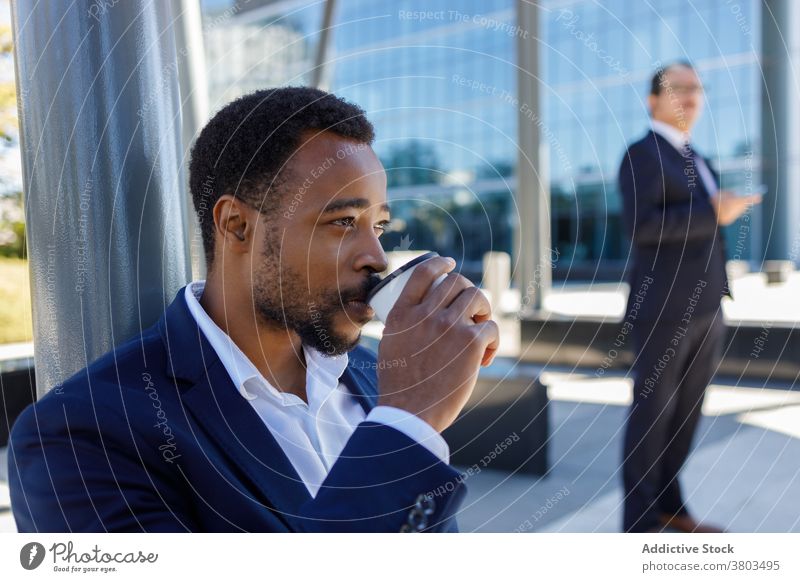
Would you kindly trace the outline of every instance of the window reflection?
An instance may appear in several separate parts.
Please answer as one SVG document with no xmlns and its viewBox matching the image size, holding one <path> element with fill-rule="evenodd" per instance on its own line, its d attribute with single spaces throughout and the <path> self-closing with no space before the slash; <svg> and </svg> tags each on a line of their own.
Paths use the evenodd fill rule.
<svg viewBox="0 0 800 582">
<path fill-rule="evenodd" d="M 451 2 L 443 1 L 348 0 L 337 4 L 327 79 L 328 88 L 364 106 L 376 126 L 378 138 L 375 148 L 387 168 L 393 208 L 405 230 L 386 235 L 388 248 L 413 239 L 414 248 L 431 248 L 461 258 L 466 266 L 479 264 L 484 251 L 512 251 L 511 229 L 515 221 L 513 196 L 519 104 L 516 94 L 515 2 L 506 0 Z M 586 1 L 544 0 L 540 14 L 541 109 L 536 113 L 543 143 L 548 146 L 553 245 L 574 272 L 593 272 L 596 262 L 601 262 L 600 271 L 616 277 L 630 249 L 620 229 L 616 174 L 626 144 L 640 137 L 648 127 L 646 100 L 648 82 L 656 63 L 688 58 L 694 61 L 708 89 L 706 110 L 694 133 L 695 145 L 717 165 L 727 186 L 742 182 L 746 165 L 757 184 L 760 162 L 757 139 L 760 121 L 757 54 L 760 11 L 756 0 L 738 0 L 738 12 L 715 0 L 645 3 L 632 0 Z M 210 98 L 212 109 L 239 95 L 264 86 L 308 83 L 316 52 L 323 2 L 252 0 L 238 4 L 222 0 L 202 0 Z M 415 10 L 439 15 L 424 19 L 407 16 Z"/>
</svg>

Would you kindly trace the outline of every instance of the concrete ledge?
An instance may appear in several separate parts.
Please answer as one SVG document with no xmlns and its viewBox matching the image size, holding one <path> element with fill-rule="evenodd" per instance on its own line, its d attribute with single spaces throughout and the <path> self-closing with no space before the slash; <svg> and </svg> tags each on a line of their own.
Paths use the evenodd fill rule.
<svg viewBox="0 0 800 582">
<path fill-rule="evenodd" d="M 34 402 L 36 395 L 35 378 L 33 368 L 19 368 L 8 371 L 0 372 L 0 420 L 0 448 L 7 445 L 10 429 L 17 417 L 28 404 Z"/>
<path fill-rule="evenodd" d="M 471 467 L 475 464 L 479 470 L 487 468 L 537 475 L 546 474 L 548 467 L 549 416 L 547 389 L 539 380 L 540 368 L 528 365 L 517 365 L 515 361 L 508 359 L 496 359 L 492 366 L 482 369 L 473 394 L 458 419 L 443 434 L 451 449 L 451 462 L 456 465 Z"/>
<path fill-rule="evenodd" d="M 618 349 L 614 344 L 621 327 L 620 321 L 583 318 L 557 318 L 541 316 L 537 318 L 529 318 L 521 321 L 521 352 L 523 360 L 530 363 L 599 369 L 627 369 L 634 360 L 630 344 Z M 718 374 L 727 376 L 796 383 L 800 370 L 800 328 L 786 323 L 747 323 L 727 324 L 725 353 Z"/>
</svg>

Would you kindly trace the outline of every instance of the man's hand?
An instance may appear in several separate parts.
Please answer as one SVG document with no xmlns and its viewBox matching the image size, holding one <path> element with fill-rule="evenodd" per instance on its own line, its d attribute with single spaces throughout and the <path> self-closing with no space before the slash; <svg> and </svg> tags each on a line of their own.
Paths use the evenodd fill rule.
<svg viewBox="0 0 800 582">
<path fill-rule="evenodd" d="M 491 318 L 491 306 L 482 292 L 463 276 L 451 273 L 433 290 L 430 285 L 442 274 L 452 271 L 456 262 L 443 257 L 437 257 L 422 263 L 416 268 L 388 316 L 379 349 L 379 361 L 403 360 L 409 363 L 403 367 L 378 367 L 379 405 L 392 406 L 409 411 L 427 422 L 440 433 L 453 422 L 466 403 L 476 383 L 479 367 L 492 361 L 499 344 L 499 328 Z"/>
<path fill-rule="evenodd" d="M 756 195 L 740 196 L 728 191 L 721 190 L 709 198 L 717 215 L 717 219 L 719 224 L 726 226 L 732 223 L 748 210 L 752 205 L 760 203 L 762 199 L 761 195 Z"/>
</svg>

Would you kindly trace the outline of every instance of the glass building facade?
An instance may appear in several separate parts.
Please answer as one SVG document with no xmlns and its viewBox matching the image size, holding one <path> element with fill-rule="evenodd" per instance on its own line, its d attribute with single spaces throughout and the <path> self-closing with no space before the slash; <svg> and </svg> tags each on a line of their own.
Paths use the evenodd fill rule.
<svg viewBox="0 0 800 582">
<path fill-rule="evenodd" d="M 322 86 L 363 106 L 378 131 L 375 149 L 387 169 L 395 227 L 386 237 L 387 248 L 434 249 L 458 258 L 463 273 L 479 280 L 483 253 L 502 250 L 513 255 L 513 231 L 519 219 L 514 200 L 519 112 L 539 127 L 541 143 L 548 149 L 547 172 L 556 278 L 619 278 L 630 250 L 621 225 L 617 172 L 626 145 L 642 136 L 649 126 L 646 99 L 650 77 L 659 63 L 690 59 L 706 85 L 706 111 L 693 132 L 695 145 L 722 174 L 723 187 L 745 189 L 760 184 L 761 79 L 759 66 L 760 2 L 754 0 L 732 2 L 667 0 L 656 3 L 622 0 L 601 2 L 547 0 L 539 4 L 539 31 L 527 31 L 516 25 L 515 0 L 414 1 L 380 0 L 341 0 L 336 3 Z M 325 3 L 302 0 L 232 2 L 207 0 L 202 3 L 211 108 L 216 109 L 234 97 L 258 88 L 309 83 Z M 517 98 L 516 44 L 520 34 L 538 37 L 541 111 L 530 111 Z M 738 223 L 727 228 L 729 259 L 759 259 L 763 237 L 755 215 L 746 230 Z"/>
<path fill-rule="evenodd" d="M 642 136 L 649 128 L 646 96 L 653 71 L 660 65 L 684 59 L 693 62 L 706 88 L 706 109 L 692 132 L 695 148 L 709 158 L 720 173 L 723 188 L 755 189 L 760 182 L 760 78 L 757 49 L 760 43 L 759 1 L 730 3 L 707 0 L 696 2 L 668 0 L 652 4 L 633 0 L 614 0 L 606 2 L 545 2 L 542 17 L 542 50 L 544 119 L 552 136 L 551 153 L 550 172 L 553 246 L 561 251 L 562 259 L 578 267 L 584 262 L 606 266 L 608 274 L 619 270 L 630 250 L 621 225 L 617 172 L 627 145 Z M 726 228 L 729 258 L 749 260 L 760 256 L 758 231 L 736 224 Z M 749 223 L 760 224 L 760 216 L 753 216 Z"/>
</svg>

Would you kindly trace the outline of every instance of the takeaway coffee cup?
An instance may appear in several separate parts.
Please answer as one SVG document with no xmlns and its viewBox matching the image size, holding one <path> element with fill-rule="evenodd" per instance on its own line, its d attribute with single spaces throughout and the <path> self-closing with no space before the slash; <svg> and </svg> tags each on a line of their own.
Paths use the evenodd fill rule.
<svg viewBox="0 0 800 582">
<path fill-rule="evenodd" d="M 440 256 L 435 252 L 428 252 L 409 261 L 381 280 L 369 293 L 366 301 L 373 309 L 377 318 L 385 323 L 387 317 L 416 267 L 420 264 L 432 258 Z M 433 282 L 432 287 L 435 287 L 443 281 L 448 274 L 444 273 Z"/>
</svg>

